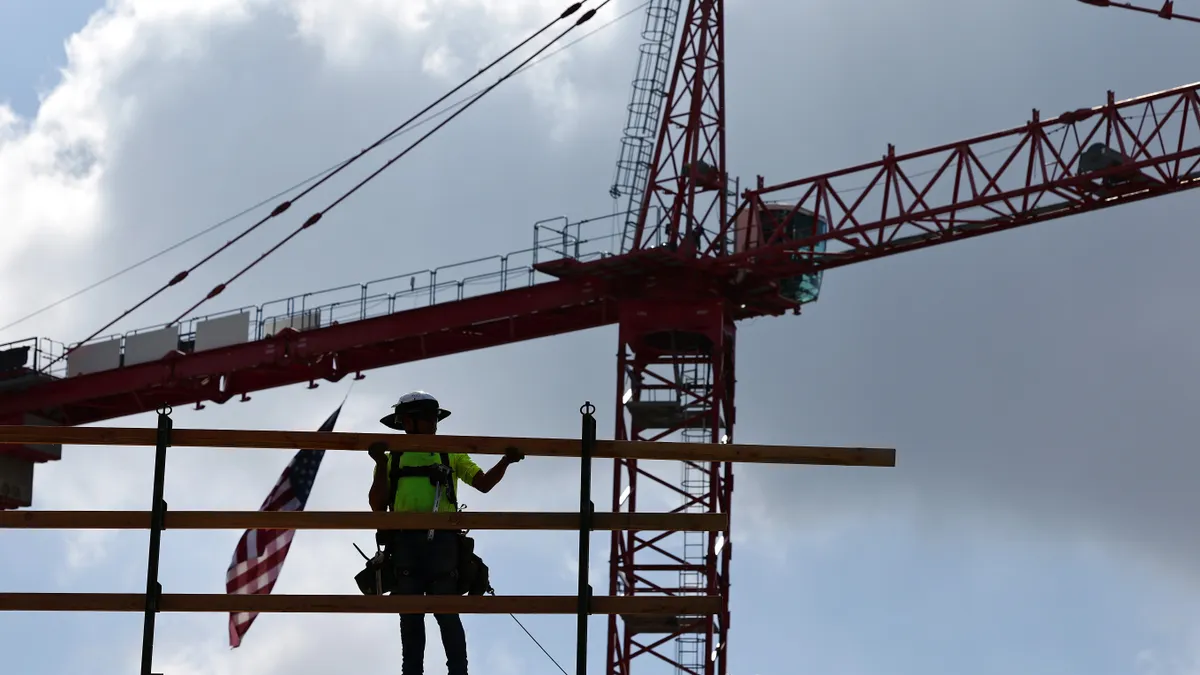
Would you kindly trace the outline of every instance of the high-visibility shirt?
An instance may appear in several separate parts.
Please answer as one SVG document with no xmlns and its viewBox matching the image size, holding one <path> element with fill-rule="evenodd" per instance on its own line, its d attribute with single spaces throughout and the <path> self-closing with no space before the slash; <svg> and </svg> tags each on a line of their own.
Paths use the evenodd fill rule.
<svg viewBox="0 0 1200 675">
<path fill-rule="evenodd" d="M 394 507 L 395 512 L 432 512 L 434 503 L 435 488 L 428 478 L 423 476 L 409 476 L 398 479 Z M 460 482 L 471 483 L 480 469 L 466 453 L 450 453 L 448 457 L 451 469 L 455 496 L 460 495 Z M 406 451 L 400 455 L 400 467 L 416 467 L 440 464 L 440 453 L 431 453 Z M 457 507 L 449 501 L 447 494 L 443 493 L 439 506 L 439 512 L 453 513 Z M 395 453 L 389 453 L 387 466 L 389 471 L 396 457 Z M 375 472 L 379 470 L 377 465 Z"/>
</svg>

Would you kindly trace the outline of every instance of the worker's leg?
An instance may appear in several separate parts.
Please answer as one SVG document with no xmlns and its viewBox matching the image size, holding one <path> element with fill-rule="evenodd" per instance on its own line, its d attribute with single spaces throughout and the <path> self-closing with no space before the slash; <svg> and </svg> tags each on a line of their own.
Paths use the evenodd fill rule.
<svg viewBox="0 0 1200 675">
<path fill-rule="evenodd" d="M 429 582 L 426 591 L 428 595 L 457 595 L 458 559 L 458 540 L 457 533 L 450 531 L 437 531 L 433 541 L 429 542 L 426 559 Z M 468 675 L 465 633 L 460 617 L 456 614 L 435 614 L 435 618 L 438 622 L 447 659 L 447 675 Z"/>
<path fill-rule="evenodd" d="M 423 671 L 425 651 L 425 614 L 406 614 L 401 616 L 402 675 L 423 675 Z"/>
<path fill-rule="evenodd" d="M 394 595 L 421 595 L 423 591 L 422 560 L 424 553 L 424 538 L 426 531 L 404 531 L 396 534 L 389 549 L 397 580 Z M 401 614 L 402 675 L 423 675 L 425 647 L 425 614 Z"/>
<path fill-rule="evenodd" d="M 468 664 L 465 631 L 459 615 L 455 614 L 435 614 L 435 618 L 439 624 L 443 645 L 447 658 L 447 675 L 468 675 L 467 662 Z"/>
</svg>

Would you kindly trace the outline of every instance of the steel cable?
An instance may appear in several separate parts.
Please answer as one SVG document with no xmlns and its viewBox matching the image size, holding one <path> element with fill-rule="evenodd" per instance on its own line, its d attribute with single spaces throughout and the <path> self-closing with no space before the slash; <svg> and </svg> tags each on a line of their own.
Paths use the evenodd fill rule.
<svg viewBox="0 0 1200 675">
<path fill-rule="evenodd" d="M 330 203 L 323 209 L 315 213 L 289 234 L 223 283 L 217 285 L 204 297 L 179 315 L 172 323 L 181 321 L 207 301 L 219 295 L 232 283 L 305 230 L 318 222 L 329 212 L 347 199 L 446 125 L 471 107 L 501 84 L 515 75 L 528 64 L 576 28 L 592 18 L 598 10 L 613 0 L 604 0 L 598 7 L 588 10 L 573 24 L 492 84 L 475 95 L 465 104 L 456 111 Z"/>
<path fill-rule="evenodd" d="M 92 340 L 163 292 L 185 280 L 191 273 L 248 235 L 273 218 L 285 212 L 297 201 L 304 197 L 365 155 L 386 142 L 424 115 L 482 75 L 553 27 L 557 23 L 577 12 L 584 3 L 580 1 L 572 4 L 558 16 L 468 78 L 355 155 L 339 163 L 314 183 L 310 185 L 295 197 L 280 203 L 267 215 L 250 226 L 189 268 L 177 274 L 156 290 L 78 343 L 77 346 Z M 70 353 L 73 349 L 68 349 L 44 367 L 48 369 Z M 492 85 L 480 94 L 475 95 L 464 107 L 468 107 L 482 95 L 496 86 Z M 551 42 L 556 41 L 576 26 L 578 22 Z M 196 306 L 220 292 L 215 290 Z M 363 183 L 359 183 L 351 193 L 361 187 Z M 336 203 L 327 207 L 322 213 L 333 207 Z M 442 127 L 444 123 L 435 127 L 434 131 Z M 500 82 L 512 75 L 511 71 Z M 428 138 L 431 132 L 420 139 Z M 312 223 L 306 221 L 305 228 Z M 224 289 L 225 283 L 217 288 Z M 594 9 L 589 13 L 594 15 Z M 521 64 L 527 64 L 529 59 Z M 340 199 L 346 199 L 347 194 Z"/>
</svg>

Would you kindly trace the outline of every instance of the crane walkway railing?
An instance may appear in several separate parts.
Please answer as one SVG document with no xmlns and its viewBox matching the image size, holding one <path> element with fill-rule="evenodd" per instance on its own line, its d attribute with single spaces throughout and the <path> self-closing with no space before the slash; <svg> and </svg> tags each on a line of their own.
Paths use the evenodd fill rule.
<svg viewBox="0 0 1200 675">
<path fill-rule="evenodd" d="M 589 560 L 590 532 L 599 530 L 703 531 L 729 534 L 729 513 L 595 513 L 591 495 L 591 462 L 596 458 L 894 467 L 894 449 L 675 443 L 596 440 L 595 408 L 589 403 L 581 407 L 582 431 L 580 439 L 481 437 L 334 432 L 174 429 L 169 410 L 160 410 L 156 428 L 0 426 L 0 445 L 53 443 L 97 445 L 146 445 L 156 447 L 151 511 L 0 511 L 0 527 L 51 529 L 150 529 L 146 593 L 29 593 L 0 589 L 0 611 L 144 612 L 142 675 L 151 675 L 155 619 L 158 612 L 501 613 L 577 614 L 578 673 L 585 673 L 588 615 L 712 616 L 728 610 L 728 599 L 717 594 L 698 596 L 593 596 L 585 563 L 580 563 L 576 596 L 450 596 L 182 594 L 162 593 L 158 571 L 162 531 L 169 529 L 305 529 L 574 530 L 579 532 L 579 561 Z M 528 455 L 580 459 L 580 507 L 577 513 L 511 513 L 271 512 L 169 511 L 163 494 L 168 447 L 206 447 L 364 451 L 381 440 L 392 450 L 502 455 L 511 446 Z"/>
<path fill-rule="evenodd" d="M 522 250 L 418 270 L 361 283 L 348 284 L 184 319 L 177 326 L 159 324 L 118 333 L 98 336 L 85 343 L 70 344 L 46 338 L 28 338 L 0 344 L 0 376 L 5 370 L 22 367 L 58 378 L 71 376 L 76 369 L 67 351 L 100 345 L 99 356 L 82 357 L 83 369 L 92 372 L 162 357 L 168 349 L 187 353 L 230 344 L 264 339 L 286 328 L 303 331 L 340 323 L 347 323 L 485 295 L 520 289 L 556 280 L 537 271 L 538 264 L 564 259 L 587 262 L 613 255 L 614 243 L 619 235 L 610 225 L 620 213 L 571 221 L 563 216 L 535 222 L 533 246 Z M 5 355 L 11 355 L 21 363 L 6 364 Z M 203 329 L 210 332 L 208 339 L 198 336 Z"/>
</svg>

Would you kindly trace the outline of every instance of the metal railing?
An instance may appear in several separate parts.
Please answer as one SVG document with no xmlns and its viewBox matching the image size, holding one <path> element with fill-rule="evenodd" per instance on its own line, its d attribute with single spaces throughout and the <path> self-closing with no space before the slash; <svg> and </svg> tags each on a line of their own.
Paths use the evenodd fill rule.
<svg viewBox="0 0 1200 675">
<path fill-rule="evenodd" d="M 249 317 L 248 342 L 270 337 L 277 326 L 293 324 L 298 317 L 314 317 L 316 321 L 304 328 L 313 328 L 362 320 L 499 292 L 529 287 L 555 278 L 535 271 L 538 264 L 564 259 L 586 262 L 612 256 L 612 244 L 619 240 L 620 232 L 598 232 L 596 226 L 624 215 L 616 213 L 572 222 L 565 217 L 547 219 L 534 224 L 534 246 L 522 250 L 395 275 L 359 284 L 350 284 L 184 319 L 179 325 L 179 350 L 187 352 L 194 348 L 198 325 L 211 320 L 244 313 Z M 115 340 L 121 340 L 121 355 L 124 360 L 126 337 L 171 327 L 165 323 L 119 333 L 99 336 L 85 343 L 68 344 L 45 338 L 29 338 L 0 345 L 0 354 L 29 347 L 26 368 L 57 377 L 67 377 L 68 360 L 62 357 L 68 349 Z"/>
</svg>

